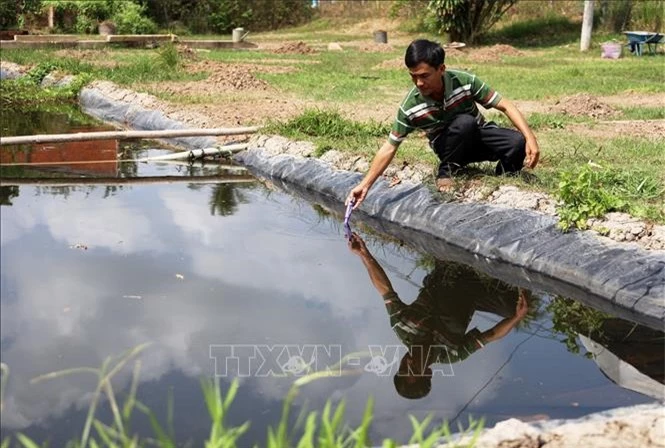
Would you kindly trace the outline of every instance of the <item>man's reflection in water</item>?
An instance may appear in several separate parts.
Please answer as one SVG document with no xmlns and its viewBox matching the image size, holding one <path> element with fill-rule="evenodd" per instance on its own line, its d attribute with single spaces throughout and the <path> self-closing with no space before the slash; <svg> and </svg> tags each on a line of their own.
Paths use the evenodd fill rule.
<svg viewBox="0 0 665 448">
<path fill-rule="evenodd" d="M 436 261 L 434 269 L 425 278 L 416 300 L 409 305 L 403 303 L 393 288 L 385 272 L 368 250 L 363 240 L 355 232 L 348 243 L 351 251 L 360 257 L 367 270 L 373 285 L 383 297 L 393 329 L 408 350 L 402 359 L 394 381 L 397 392 L 405 398 L 417 399 L 426 396 L 431 389 L 432 364 L 462 361 L 488 343 L 504 337 L 526 316 L 528 309 L 527 291 L 495 281 L 490 281 L 468 266 L 451 262 Z M 483 332 L 476 328 L 466 331 L 475 311 L 486 311 L 505 318 L 492 328 Z"/>
</svg>

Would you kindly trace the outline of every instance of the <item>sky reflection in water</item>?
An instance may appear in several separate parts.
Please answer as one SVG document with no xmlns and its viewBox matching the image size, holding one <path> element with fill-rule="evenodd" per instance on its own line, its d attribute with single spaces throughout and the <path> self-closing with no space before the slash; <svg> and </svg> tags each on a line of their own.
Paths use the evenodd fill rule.
<svg viewBox="0 0 665 448">
<path fill-rule="evenodd" d="M 169 388 L 173 388 L 178 439 L 203 437 L 209 429 L 197 378 L 215 373 L 210 345 L 251 344 L 274 346 L 282 344 L 336 346 L 342 355 L 366 350 L 373 345 L 393 348 L 404 347 L 392 328 L 387 310 L 360 259 L 348 249 L 341 224 L 343 205 L 332 218 L 306 202 L 258 185 L 174 185 L 121 186 L 110 191 L 102 187 L 48 188 L 21 186 L 17 196 L 8 198 L 9 187 L 2 187 L 1 228 L 1 319 L 2 361 L 12 369 L 2 416 L 2 430 L 21 430 L 54 440 L 67 440 L 79 434 L 86 401 L 96 382 L 91 376 L 80 375 L 29 385 L 30 378 L 55 370 L 81 366 L 99 366 L 104 359 L 147 341 L 154 344 L 143 353 L 139 396 L 162 417 Z M 618 387 L 606 378 L 593 361 L 569 352 L 554 332 L 545 307 L 549 298 L 546 293 L 533 293 L 541 307 L 516 330 L 449 368 L 451 376 L 434 376 L 430 393 L 421 400 L 408 400 L 396 393 L 392 375 L 360 374 L 307 384 L 295 405 L 320 409 L 327 398 L 346 398 L 348 419 L 359 422 L 368 396 L 376 397 L 373 435 L 404 440 L 410 433 L 409 412 L 421 418 L 431 411 L 444 418 L 486 415 L 489 422 L 513 416 L 532 418 L 545 414 L 552 418 L 571 417 L 615 406 L 652 401 L 649 397 Z M 293 379 L 249 376 L 241 379 L 241 389 L 232 408 L 231 423 L 253 420 L 248 442 L 264 442 L 266 425 L 277 422 L 282 401 Z M 416 298 L 434 262 L 420 254 L 358 230 L 402 300 L 408 304 Z M 502 317 L 487 311 L 475 313 L 468 328 L 491 329 Z M 455 301 L 465 301 L 473 289 L 459 284 L 450 286 Z M 127 388 L 131 375 L 129 368 L 118 377 L 116 392 Z M 362 371 L 369 359 L 363 359 L 357 367 Z"/>
</svg>

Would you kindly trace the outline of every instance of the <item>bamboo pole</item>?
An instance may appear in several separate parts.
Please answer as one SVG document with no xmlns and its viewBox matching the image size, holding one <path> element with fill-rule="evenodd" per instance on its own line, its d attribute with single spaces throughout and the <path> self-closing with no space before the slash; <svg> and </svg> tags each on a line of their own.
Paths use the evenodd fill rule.
<svg viewBox="0 0 665 448">
<path fill-rule="evenodd" d="M 191 177 L 183 176 L 148 176 L 128 178 L 99 177 L 83 178 L 31 178 L 9 179 L 0 179 L 0 186 L 27 185 L 43 186 L 48 187 L 71 186 L 100 185 L 122 185 L 145 184 L 179 183 L 202 184 L 222 184 L 251 183 L 256 181 L 255 177 L 248 175 L 235 175 L 227 176 L 212 175 L 208 176 L 195 176 Z"/>
<path fill-rule="evenodd" d="M 20 136 L 0 137 L 0 146 L 5 145 L 30 144 L 43 143 L 54 143 L 97 140 L 150 139 L 184 137 L 234 135 L 255 133 L 261 128 L 257 126 L 250 127 L 228 128 L 198 129 L 181 129 L 146 131 L 112 131 L 92 132 L 61 134 L 46 134 L 26 136 Z"/>
</svg>

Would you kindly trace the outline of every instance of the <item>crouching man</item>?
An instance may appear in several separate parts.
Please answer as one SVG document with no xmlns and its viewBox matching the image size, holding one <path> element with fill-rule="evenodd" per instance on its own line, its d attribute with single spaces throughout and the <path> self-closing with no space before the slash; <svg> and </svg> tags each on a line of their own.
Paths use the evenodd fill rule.
<svg viewBox="0 0 665 448">
<path fill-rule="evenodd" d="M 376 154 L 365 177 L 348 195 L 346 202 L 355 201 L 354 209 L 361 204 L 373 184 L 389 165 L 402 141 L 413 131 L 420 130 L 426 133 L 431 147 L 440 160 L 436 182 L 439 191 L 450 191 L 453 186 L 452 174 L 471 162 L 497 161 L 495 171 L 497 175 L 518 173 L 523 167 L 533 168 L 537 165 L 540 152 L 536 138 L 520 111 L 509 101 L 473 74 L 455 70 L 447 70 L 444 63 L 445 51 L 438 43 L 421 39 L 412 42 L 406 50 L 405 64 L 415 85 L 400 104 L 397 115 L 388 139 Z M 494 123 L 486 122 L 476 103 L 486 108 L 496 108 L 505 114 L 519 131 L 499 127 Z"/>
</svg>

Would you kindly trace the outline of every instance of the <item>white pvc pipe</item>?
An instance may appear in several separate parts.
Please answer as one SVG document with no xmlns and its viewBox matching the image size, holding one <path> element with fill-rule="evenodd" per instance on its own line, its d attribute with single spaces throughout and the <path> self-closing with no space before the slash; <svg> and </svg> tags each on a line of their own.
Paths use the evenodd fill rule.
<svg viewBox="0 0 665 448">
<path fill-rule="evenodd" d="M 227 152 L 237 152 L 245 149 L 249 146 L 246 144 L 234 144 L 211 148 L 198 149 L 170 154 L 158 156 L 142 158 L 135 160 L 138 162 L 158 161 L 179 160 L 191 158 L 198 158 L 207 155 L 212 155 Z"/>
</svg>

